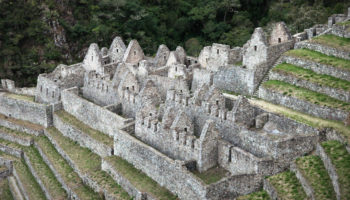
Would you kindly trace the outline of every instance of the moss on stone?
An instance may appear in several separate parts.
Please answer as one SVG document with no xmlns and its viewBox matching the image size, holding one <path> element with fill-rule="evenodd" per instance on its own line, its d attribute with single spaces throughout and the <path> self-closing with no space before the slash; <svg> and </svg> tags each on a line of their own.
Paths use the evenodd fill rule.
<svg viewBox="0 0 350 200">
<path fill-rule="evenodd" d="M 4 180 L 0 180 L 0 199 L 7 200 L 12 200 L 15 198 L 12 195 L 9 185 L 9 183 L 7 179 L 2 179 Z"/>
<path fill-rule="evenodd" d="M 238 197 L 236 200 L 269 200 L 271 199 L 266 191 L 262 190 L 262 191 L 255 192 L 251 194 L 243 196 Z"/>
</svg>

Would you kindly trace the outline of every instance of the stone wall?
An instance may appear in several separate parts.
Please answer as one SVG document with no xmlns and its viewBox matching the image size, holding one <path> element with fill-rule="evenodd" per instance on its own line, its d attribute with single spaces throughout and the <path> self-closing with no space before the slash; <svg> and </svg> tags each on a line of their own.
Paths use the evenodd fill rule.
<svg viewBox="0 0 350 200">
<path fill-rule="evenodd" d="M 323 107 L 320 106 L 309 102 L 292 97 L 286 96 L 282 94 L 268 89 L 263 87 L 260 87 L 259 92 L 259 97 L 266 100 L 276 104 L 280 104 L 289 108 L 303 112 L 307 113 L 314 116 L 326 119 L 342 121 L 345 123 L 349 116 L 349 112 L 347 111 L 332 108 L 323 106 Z"/>
<path fill-rule="evenodd" d="M 309 89 L 310 90 L 325 94 L 332 97 L 342 101 L 349 102 L 350 102 L 350 92 L 343 90 L 344 89 L 334 88 L 307 81 L 302 79 L 298 79 L 298 78 L 293 76 L 293 75 L 284 74 L 272 71 L 269 74 L 269 79 L 272 80 L 277 80 L 289 83 L 290 84 Z"/>
<path fill-rule="evenodd" d="M 229 66 L 231 67 L 223 68 L 214 74 L 213 81 L 214 86 L 220 89 L 224 90 L 231 91 L 242 94 L 252 94 L 254 91 L 254 71 L 249 70 L 244 68 L 240 66 Z"/>
<path fill-rule="evenodd" d="M 11 80 L 7 79 L 2 79 L 1 82 L 2 88 L 12 93 L 18 94 L 20 95 L 35 96 L 35 88 L 33 87 L 29 88 L 25 87 L 23 88 L 19 88 L 15 87 L 15 82 Z"/>
<path fill-rule="evenodd" d="M 350 81 L 350 72 L 347 70 L 322 64 L 308 60 L 298 58 L 294 57 L 287 56 L 283 56 L 282 58 L 282 62 L 286 62 L 293 65 L 300 66 L 304 68 L 309 69 L 315 72 L 320 74 L 324 74 L 339 78 L 345 80 Z"/>
<path fill-rule="evenodd" d="M 0 151 L 13 156 L 20 158 L 22 158 L 23 152 L 22 150 L 18 149 L 17 149 L 3 145 L 0 145 Z"/>
<path fill-rule="evenodd" d="M 194 91 L 198 88 L 203 84 L 212 85 L 213 81 L 213 76 L 212 72 L 209 71 L 204 69 L 197 69 L 197 68 L 193 70 L 193 77 L 191 90 Z"/>
<path fill-rule="evenodd" d="M 78 142 L 80 146 L 85 147 L 89 149 L 93 152 L 97 154 L 102 157 L 113 155 L 113 148 L 110 146 L 104 144 L 92 138 L 87 134 L 70 124 L 66 123 L 62 120 L 61 121 L 60 117 L 55 114 L 54 113 L 53 119 L 53 123 L 54 125 L 64 136 L 69 138 L 74 141 Z"/>
<path fill-rule="evenodd" d="M 114 138 L 114 154 L 120 156 L 145 173 L 160 184 L 179 196 L 182 199 L 214 199 L 227 198 L 228 196 L 233 197 L 255 191 L 259 188 L 261 179 L 258 177 L 252 175 L 242 176 L 241 178 L 236 176 L 222 180 L 216 183 L 209 185 L 204 184 L 204 183 L 188 171 L 183 162 L 171 159 L 149 146 L 148 146 L 122 130 L 118 130 Z"/>
<path fill-rule="evenodd" d="M 38 136 L 43 134 L 43 129 L 37 130 L 39 129 L 32 129 L 28 127 L 24 126 L 22 126 L 13 122 L 9 120 L 4 120 L 0 118 L 0 126 L 2 126 L 15 130 L 22 132 L 29 133 L 27 134 L 32 134 Z"/>
<path fill-rule="evenodd" d="M 295 44 L 295 49 L 300 49 L 304 48 L 305 49 L 309 49 L 320 52 L 329 56 L 333 56 L 345 59 L 350 60 L 350 56 L 349 52 L 339 50 L 339 49 L 334 48 L 327 46 L 321 45 L 316 43 L 312 43 L 312 41 L 310 42 L 300 42 Z"/>
<path fill-rule="evenodd" d="M 1 93 L 0 96 L 0 113 L 5 115 L 11 117 L 22 120 L 24 120 L 47 127 L 51 125 L 52 123 L 52 108 L 50 105 L 46 105 L 33 102 L 25 100 L 12 98 L 7 95 L 7 93 Z"/>
<path fill-rule="evenodd" d="M 30 138 L 22 138 L 21 136 L 17 137 L 11 134 L 7 134 L 7 133 L 1 130 L 0 131 L 0 138 L 5 140 L 20 144 L 20 145 L 27 146 L 31 146 L 29 145 L 33 144 L 33 140 L 32 138 L 28 139 Z"/>
<path fill-rule="evenodd" d="M 78 88 L 73 88 L 62 91 L 62 102 L 64 110 L 71 114 L 81 121 L 95 129 L 107 134 L 113 137 L 116 130 L 124 125 L 124 124 L 129 122 L 130 120 L 122 117 L 106 109 L 84 99 L 78 96 Z"/>
<path fill-rule="evenodd" d="M 346 38 L 350 38 L 350 26 L 348 26 L 336 25 L 332 27 L 332 31 L 331 33 L 337 36 Z"/>
</svg>

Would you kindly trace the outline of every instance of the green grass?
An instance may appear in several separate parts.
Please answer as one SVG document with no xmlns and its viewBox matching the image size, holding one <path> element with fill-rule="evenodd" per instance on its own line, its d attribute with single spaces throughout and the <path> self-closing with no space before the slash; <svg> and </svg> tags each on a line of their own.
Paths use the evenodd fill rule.
<svg viewBox="0 0 350 200">
<path fill-rule="evenodd" d="M 336 195 L 330 178 L 328 173 L 324 166 L 324 165 L 320 157 L 312 155 L 310 156 L 301 157 L 296 160 L 296 164 L 298 168 L 303 175 L 311 185 L 314 191 L 315 197 L 317 199 L 329 200 L 336 199 Z"/>
<path fill-rule="evenodd" d="M 344 145 L 337 141 L 329 141 L 321 143 L 321 144 L 327 154 L 330 158 L 335 168 L 338 175 L 338 180 L 340 188 L 342 199 L 350 199 L 350 155 L 347 151 Z"/>
<path fill-rule="evenodd" d="M 77 194 L 80 199 L 92 200 L 97 199 L 102 199 L 101 197 L 90 188 L 84 184 L 78 175 L 69 165 L 65 159 L 59 154 L 55 148 L 48 139 L 48 138 L 44 136 L 36 137 L 36 141 L 39 146 L 43 152 L 47 157 L 53 166 L 56 170 L 61 176 L 64 181 L 68 186 L 70 188 Z"/>
<path fill-rule="evenodd" d="M 113 147 L 113 138 L 112 138 L 105 134 L 101 132 L 91 128 L 87 125 L 77 119 L 73 116 L 66 112 L 62 110 L 55 113 L 56 115 L 60 117 L 63 121 L 72 125 L 83 132 L 88 135 L 92 138 L 106 145 Z"/>
<path fill-rule="evenodd" d="M 13 165 L 19 177 L 19 178 L 29 197 L 29 199 L 41 200 L 45 200 L 46 198 L 43 192 L 28 168 L 23 159 L 20 159 L 6 154 L 2 152 L 0 152 L 0 156 L 14 161 Z"/>
<path fill-rule="evenodd" d="M 11 98 L 15 99 L 28 101 L 33 102 L 34 102 L 34 97 L 32 96 L 20 95 L 12 93 L 7 93 L 6 95 Z"/>
<path fill-rule="evenodd" d="M 350 82 L 348 81 L 333 77 L 328 75 L 318 74 L 314 72 L 311 70 L 285 63 L 276 66 L 273 70 L 275 72 L 286 75 L 290 75 L 295 77 L 299 79 L 305 80 L 313 83 L 328 87 L 340 89 L 350 92 Z"/>
<path fill-rule="evenodd" d="M 202 180 L 208 185 L 216 182 L 220 180 L 224 177 L 225 177 L 228 172 L 224 169 L 220 167 L 214 167 L 206 171 L 201 173 L 197 171 L 195 171 L 192 173 Z"/>
<path fill-rule="evenodd" d="M 300 87 L 295 86 L 281 81 L 273 80 L 269 80 L 263 84 L 264 87 L 270 89 L 277 91 L 282 94 L 286 96 L 290 96 L 307 101 L 311 103 L 316 104 L 321 106 L 325 106 L 346 111 L 350 111 L 350 104 L 328 96 L 323 94 L 319 93 Z"/>
<path fill-rule="evenodd" d="M 325 34 L 317 37 L 312 38 L 310 42 L 319 44 L 331 47 L 344 51 L 350 52 L 350 38 L 346 38 L 333 35 L 329 34 Z M 349 23 L 350 25 L 350 21 L 345 23 Z"/>
<path fill-rule="evenodd" d="M 82 173 L 86 173 L 90 178 L 99 184 L 99 185 L 107 190 L 109 194 L 114 195 L 118 199 L 131 199 L 127 192 L 122 189 L 120 185 L 119 185 L 105 172 L 101 170 L 101 159 L 98 155 L 93 153 L 89 149 L 81 147 L 75 142 L 64 136 L 56 129 L 52 127 L 47 129 L 48 134 L 54 139 L 60 148 L 71 158 Z"/>
<path fill-rule="evenodd" d="M 307 197 L 301 185 L 293 172 L 287 171 L 286 172 L 280 173 L 270 177 L 268 179 L 271 184 L 275 188 L 278 195 L 281 200 L 302 200 L 307 199 Z"/>
<path fill-rule="evenodd" d="M 324 54 L 314 51 L 307 49 L 295 49 L 287 52 L 283 55 L 295 57 L 308 60 L 319 63 L 327 65 L 345 70 L 350 71 L 350 64 L 349 60 L 339 58 L 332 56 L 328 56 Z"/>
<path fill-rule="evenodd" d="M 51 196 L 55 199 L 67 199 L 67 195 L 65 190 L 62 187 L 62 186 L 57 180 L 53 173 L 43 160 L 38 151 L 38 150 L 33 147 L 27 147 L 26 149 L 25 147 L 25 152 L 29 159 L 35 171 L 42 182 Z"/>
<path fill-rule="evenodd" d="M 14 130 L 1 126 L 0 127 L 0 131 L 11 135 L 15 137 L 20 138 L 27 140 L 33 139 L 32 138 L 32 136 L 22 132 Z"/>
<path fill-rule="evenodd" d="M 0 199 L 5 200 L 12 200 L 15 198 L 12 195 L 10 188 L 9 183 L 7 179 L 2 179 L 4 180 L 0 180 Z"/>
<path fill-rule="evenodd" d="M 116 170 L 131 182 L 134 186 L 140 190 L 148 193 L 161 200 L 169 200 L 173 199 L 174 200 L 178 198 L 175 196 L 169 191 L 166 188 L 162 187 L 156 182 L 141 171 L 137 169 L 131 164 L 129 163 L 125 160 L 119 157 L 115 156 L 111 156 L 105 158 L 107 162 L 111 164 Z"/>
<path fill-rule="evenodd" d="M 263 191 L 256 192 L 248 195 L 242 196 L 237 198 L 236 200 L 269 200 L 271 199 L 267 193 L 266 191 L 262 190 Z"/>
<path fill-rule="evenodd" d="M 0 144 L 14 148 L 23 150 L 29 159 L 30 162 L 34 170 L 48 191 L 51 196 L 55 199 L 66 199 L 67 195 L 65 191 L 57 180 L 53 173 L 47 165 L 43 160 L 38 151 L 38 150 L 33 147 L 34 146 L 28 147 L 22 146 L 18 144 L 0 139 Z"/>
</svg>

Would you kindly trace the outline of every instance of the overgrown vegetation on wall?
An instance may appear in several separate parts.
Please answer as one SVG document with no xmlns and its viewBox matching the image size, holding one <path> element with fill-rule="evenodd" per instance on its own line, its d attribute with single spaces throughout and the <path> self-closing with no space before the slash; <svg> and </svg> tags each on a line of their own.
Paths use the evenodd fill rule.
<svg viewBox="0 0 350 200">
<path fill-rule="evenodd" d="M 242 46 L 249 38 L 255 27 L 262 26 L 268 29 L 273 22 L 285 21 L 294 34 L 317 23 L 325 23 L 328 16 L 334 13 L 344 13 L 350 4 L 349 0 L 205 0 L 22 0 L 18 1 L 0 0 L 0 78 L 8 78 L 16 80 L 19 85 L 35 85 L 37 74 L 51 71 L 59 63 L 73 63 L 81 60 L 89 44 L 96 41 L 100 47 L 109 45 L 115 36 L 119 35 L 127 42 L 133 39 L 137 39 L 147 55 L 154 55 L 159 45 L 165 43 L 170 49 L 175 49 L 177 45 L 184 46 L 189 55 L 197 55 L 204 45 L 208 45 L 214 42 L 228 44 L 232 46 Z"/>
</svg>

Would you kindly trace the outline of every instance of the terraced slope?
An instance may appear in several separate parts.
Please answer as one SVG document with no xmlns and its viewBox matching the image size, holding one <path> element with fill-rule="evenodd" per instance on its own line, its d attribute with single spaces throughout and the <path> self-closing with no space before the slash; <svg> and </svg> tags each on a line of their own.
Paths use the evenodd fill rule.
<svg viewBox="0 0 350 200">
<path fill-rule="evenodd" d="M 89 200 L 89 199 L 93 200 L 102 199 L 100 195 L 96 193 L 90 188 L 84 184 L 78 175 L 70 166 L 65 159 L 61 156 L 50 142 L 45 136 L 41 136 L 36 138 L 36 143 L 41 151 L 47 159 L 54 171 L 56 171 L 62 180 L 73 193 L 80 199 Z"/>
<path fill-rule="evenodd" d="M 338 182 L 340 190 L 341 199 L 350 199 L 350 155 L 347 151 L 344 145 L 339 142 L 335 141 L 326 141 L 328 142 L 323 142 L 321 145 L 328 156 L 330 158 L 331 162 L 335 169 L 335 171 L 338 177 Z"/>
<path fill-rule="evenodd" d="M 287 172 L 280 173 L 270 177 L 266 179 L 275 190 L 279 199 L 284 200 L 295 200 L 308 199 L 305 192 L 304 191 L 302 186 L 299 182 L 297 178 L 294 173 L 290 171 L 285 171 Z"/>
<path fill-rule="evenodd" d="M 58 182 L 53 173 L 47 165 L 43 160 L 38 151 L 33 147 L 27 147 L 14 143 L 4 140 L 0 139 L 0 145 L 13 148 L 16 149 L 20 149 L 24 151 L 24 158 L 23 160 L 26 165 L 29 168 L 30 172 L 41 185 L 41 189 L 46 190 L 48 196 L 54 199 L 66 199 L 67 195 L 61 184 Z"/>
<path fill-rule="evenodd" d="M 169 200 L 173 199 L 174 200 L 178 198 L 175 196 L 165 188 L 160 186 L 160 185 L 140 170 L 136 169 L 133 165 L 129 163 L 125 160 L 119 157 L 115 156 L 111 156 L 103 159 L 110 164 L 119 173 L 125 178 L 127 178 L 131 183 L 134 186 L 140 191 L 146 192 L 146 193 L 150 194 L 158 199 L 163 200 Z"/>
<path fill-rule="evenodd" d="M 57 129 L 53 128 L 49 128 L 46 132 L 49 139 L 54 145 L 58 151 L 68 162 L 71 166 L 77 170 L 80 177 L 84 177 L 90 179 L 91 181 L 89 186 L 93 188 L 96 192 L 102 190 L 105 194 L 111 198 L 120 199 L 128 199 L 132 198 L 123 190 L 106 172 L 101 169 L 101 157 L 87 149 L 80 146 L 75 142 L 68 138 L 62 135 Z"/>
<path fill-rule="evenodd" d="M 16 179 L 18 178 L 17 182 L 20 181 L 23 186 L 24 189 L 29 198 L 30 199 L 41 200 L 45 200 L 46 198 L 38 183 L 33 176 L 30 171 L 24 160 L 15 157 L 4 153 L 0 151 L 0 157 L 7 158 L 5 159 L 13 160 L 13 166 L 16 173 Z"/>
<path fill-rule="evenodd" d="M 2 179 L 4 180 L 0 180 L 0 199 L 7 200 L 12 200 L 15 198 L 12 195 L 11 191 L 10 190 L 9 183 L 7 179 Z"/>
<path fill-rule="evenodd" d="M 305 178 L 307 182 L 311 187 L 313 191 L 314 198 L 316 199 L 329 200 L 336 199 L 336 195 L 330 178 L 328 173 L 324 166 L 324 165 L 320 157 L 312 155 L 311 156 L 307 156 L 299 158 L 296 161 L 296 166 L 297 168 L 300 172 L 303 178 Z"/>
<path fill-rule="evenodd" d="M 274 67 L 269 74 L 269 80 L 263 83 L 259 89 L 259 97 L 275 104 L 277 104 L 324 119 L 339 121 L 350 127 L 350 56 L 350 40 L 332 35 L 322 35 L 311 40 L 302 42 L 296 44 L 297 49 L 291 50 L 285 53 L 282 57 L 283 63 Z"/>
</svg>

